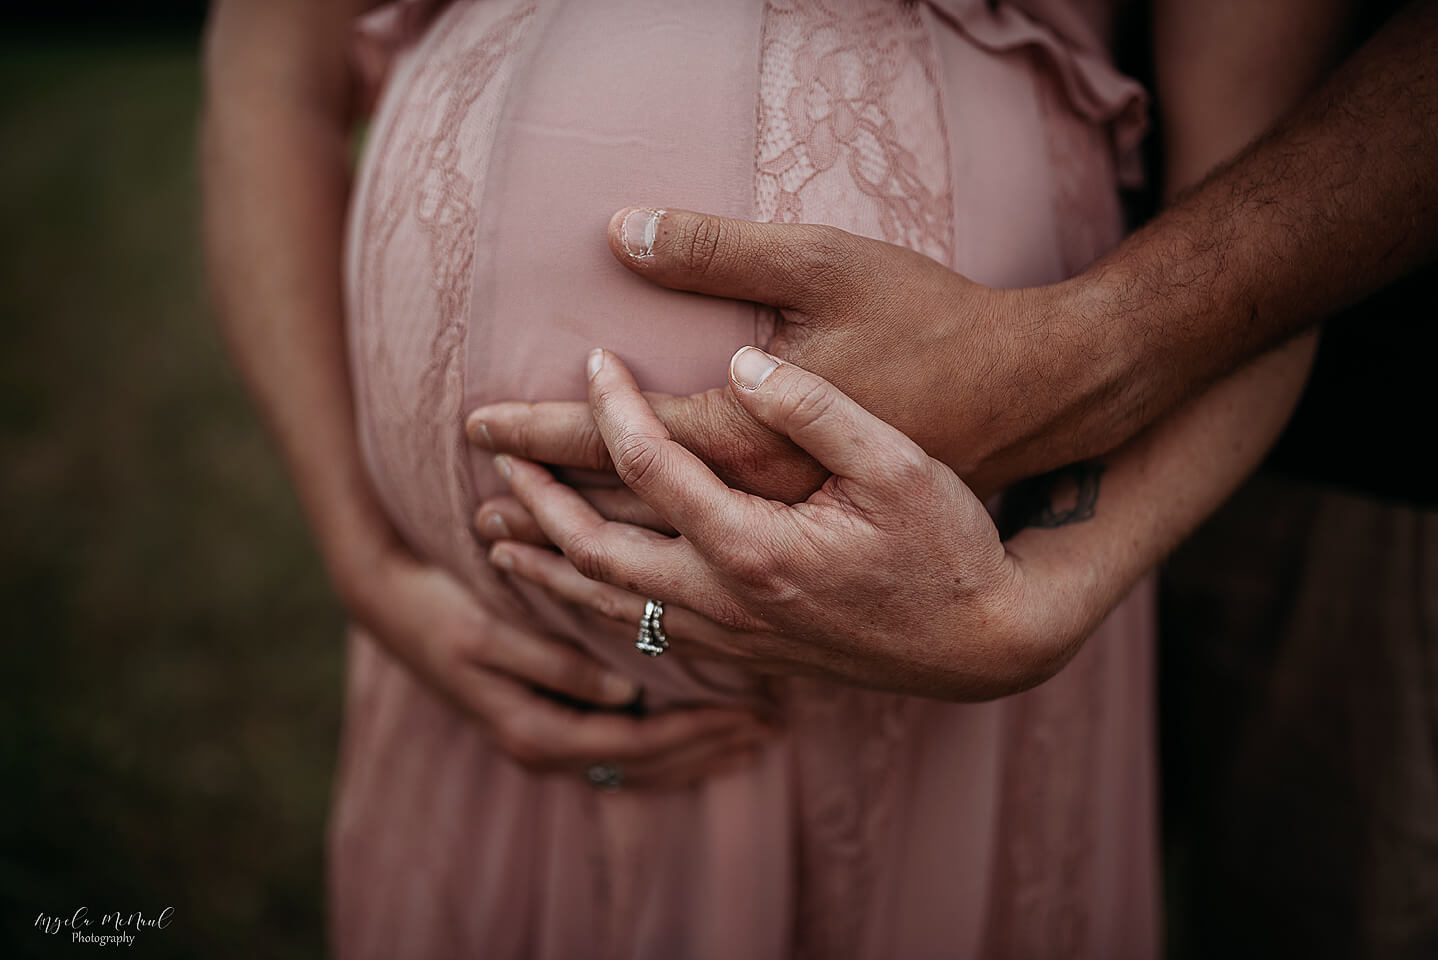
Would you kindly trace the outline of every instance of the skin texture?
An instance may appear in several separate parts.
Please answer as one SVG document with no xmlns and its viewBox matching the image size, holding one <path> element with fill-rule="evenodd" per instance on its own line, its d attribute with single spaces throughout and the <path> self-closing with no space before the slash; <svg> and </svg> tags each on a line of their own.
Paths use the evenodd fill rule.
<svg viewBox="0 0 1438 960">
<path fill-rule="evenodd" d="M 1411 3 L 1321 85 L 1318 81 L 1337 54 L 1349 3 L 1159 4 L 1156 59 L 1166 124 L 1169 195 L 1192 187 L 1160 216 L 1079 277 L 1048 287 L 1006 292 L 979 286 L 912 252 L 823 227 L 755 224 L 670 210 L 661 223 L 652 257 L 634 258 L 622 246 L 622 210 L 609 230 L 609 244 L 622 264 L 657 284 L 781 307 L 783 322 L 766 349 L 831 379 L 859 402 L 915 439 L 984 495 L 1015 480 L 1108 452 L 1217 379 L 1438 254 L 1438 70 L 1438 4 Z M 672 434 L 739 487 L 790 501 L 801 499 L 824 477 L 809 458 L 748 421 L 721 389 L 685 398 L 654 397 L 656 411 Z M 545 460 L 604 468 L 603 447 L 580 406 L 546 408 L 541 420 L 526 406 L 487 408 L 483 418 L 498 446 Z M 913 389 L 888 390 L 901 372 Z"/>
<path fill-rule="evenodd" d="M 1267 447 L 1290 412 L 1310 353 L 1294 349 L 1246 371 L 1111 458 L 1104 471 L 1103 509 L 1077 510 L 1077 521 L 1028 527 L 1003 542 L 982 504 L 949 468 L 821 378 L 790 363 L 777 364 L 765 378 L 743 374 L 743 357 L 768 356 L 748 347 L 734 356 L 729 389 L 735 403 L 758 423 L 798 444 L 830 473 L 820 490 L 793 506 L 731 489 L 666 431 L 619 358 L 599 350 L 590 357 L 590 406 L 621 481 L 680 534 L 676 537 L 605 519 L 585 498 L 530 461 L 502 454 L 495 461 L 530 520 L 564 555 L 511 539 L 494 544 L 491 561 L 633 629 L 648 596 L 666 601 L 665 627 L 680 655 L 735 660 L 765 672 L 821 676 L 861 686 L 954 700 L 982 700 L 1017 692 L 1053 676 L 1139 576 L 1227 494 Z"/>
<path fill-rule="evenodd" d="M 1019 690 L 1052 675 L 1132 583 L 1227 495 L 1271 443 L 1292 408 L 1313 352 L 1309 335 L 1255 361 L 1100 463 L 1083 463 L 1024 485 L 1008 501 L 1005 541 L 940 461 L 953 458 L 951 448 L 927 449 L 937 459 L 875 504 L 887 526 L 876 530 L 836 509 L 832 478 L 800 507 L 830 527 L 808 530 L 773 502 L 761 508 L 687 469 L 691 489 L 674 481 L 678 467 L 656 468 L 666 482 L 632 478 L 632 463 L 666 463 L 660 452 L 635 452 L 636 437 L 662 451 L 693 438 L 679 398 L 652 397 L 657 419 L 632 401 L 616 405 L 609 391 L 628 389 L 626 376 L 610 383 L 607 362 L 591 385 L 590 411 L 576 404 L 502 405 L 475 412 L 470 433 L 489 446 L 575 465 L 614 465 L 640 499 L 626 503 L 611 492 L 591 510 L 544 472 L 516 462 L 511 477 L 517 496 L 484 504 L 476 517 L 481 532 L 503 528 L 510 537 L 491 551 L 495 562 L 620 621 L 637 622 L 647 594 L 667 601 L 666 628 L 685 655 L 747 659 L 754 668 L 803 674 L 826 670 L 852 682 L 955 699 L 981 698 Z M 882 326 L 898 315 L 928 338 L 944 308 L 984 292 L 929 261 L 859 238 L 835 239 L 836 231 L 723 222 L 681 212 L 667 235 L 661 224 L 652 256 L 635 260 L 612 228 L 611 248 L 632 269 L 665 285 L 759 293 L 777 291 L 802 350 L 820 351 L 845 297 L 879 305 L 865 320 L 877 329 L 841 337 L 854 362 L 844 381 L 881 395 L 867 405 L 903 427 L 939 378 L 923 364 L 945 355 L 941 337 L 916 350 L 888 349 L 911 334 L 907 326 Z M 1157 12 L 1160 50 L 1169 52 L 1161 83 L 1176 90 L 1167 181 L 1170 195 L 1239 148 L 1316 84 L 1338 47 L 1347 10 L 1334 2 L 1324 10 L 1253 10 L 1251 5 L 1166 5 Z M 703 400 L 705 411 L 733 405 L 774 436 L 766 447 L 802 474 L 816 459 L 793 456 L 777 435 L 794 432 L 731 381 L 727 399 L 712 390 Z M 819 269 L 823 258 L 865 255 L 884 265 L 848 288 Z M 1236 90 L 1204 79 L 1232 68 L 1232 58 L 1266 64 L 1259 75 L 1242 77 L 1245 110 L 1223 111 Z M 913 451 L 874 424 L 866 424 L 868 443 L 905 465 Z M 722 532 L 688 530 L 672 512 L 678 503 Z M 604 515 L 683 535 L 670 542 L 604 520 Z M 969 592 L 933 588 L 935 571 L 951 573 Z M 811 260 L 785 251 L 784 233 L 810 245 Z M 745 470 L 743 457 L 720 455 L 717 473 Z M 782 497 L 793 493 L 770 474 L 750 472 Z M 1309 17 L 1297 40 L 1286 23 L 1301 13 Z M 974 576 L 971 564 L 995 556 L 995 545 L 1005 554 Z M 554 541 L 573 563 L 537 547 Z M 859 435 L 848 422 L 829 439 Z M 888 315 L 883 304 L 909 296 Z M 1250 46 L 1234 52 L 1235 32 Z M 904 534 L 885 543 L 888 528 Z"/>
<path fill-rule="evenodd" d="M 206 254 L 217 311 L 230 351 L 287 462 L 332 581 L 351 616 L 422 681 L 481 725 L 504 750 L 531 770 L 580 776 L 594 760 L 621 761 L 627 787 L 674 787 L 735 766 L 773 732 L 748 712 L 695 709 L 645 717 L 575 709 L 535 690 L 540 687 L 599 707 L 620 707 L 634 698 L 636 686 L 573 648 L 517 625 L 497 621 L 447 572 L 420 562 L 403 546 L 379 506 L 362 467 L 355 431 L 342 324 L 340 255 L 356 94 L 345 51 L 352 18 L 369 4 L 355 0 L 231 0 L 215 5 L 207 31 L 205 57 L 207 88 L 202 147 Z"/>
</svg>

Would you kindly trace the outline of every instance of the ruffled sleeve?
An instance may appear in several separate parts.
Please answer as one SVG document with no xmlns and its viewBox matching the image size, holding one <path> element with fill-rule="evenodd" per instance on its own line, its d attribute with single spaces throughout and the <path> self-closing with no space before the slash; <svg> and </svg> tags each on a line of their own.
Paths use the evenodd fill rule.
<svg viewBox="0 0 1438 960">
<path fill-rule="evenodd" d="M 1086 120 L 1109 128 L 1120 183 L 1131 188 L 1143 182 L 1143 166 L 1139 148 L 1148 126 L 1148 96 L 1143 86 L 1114 67 L 1100 34 L 1081 12 L 1062 0 L 1009 0 L 991 6 L 984 0 L 927 0 L 930 6 L 956 26 L 977 46 L 998 54 L 1028 48 L 1044 59 L 1052 67 L 1072 108 Z"/>
</svg>

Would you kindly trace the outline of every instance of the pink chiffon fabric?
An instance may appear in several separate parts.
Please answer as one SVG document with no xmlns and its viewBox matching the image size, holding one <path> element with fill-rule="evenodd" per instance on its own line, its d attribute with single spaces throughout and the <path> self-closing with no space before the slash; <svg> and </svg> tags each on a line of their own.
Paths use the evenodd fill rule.
<svg viewBox="0 0 1438 960">
<path fill-rule="evenodd" d="M 645 388 L 683 394 L 721 384 L 735 348 L 764 339 L 773 315 L 755 306 L 647 286 L 614 261 L 603 236 L 611 212 L 636 201 L 764 220 L 826 223 L 915 248 L 988 285 L 1051 283 L 1078 270 L 1121 236 L 1116 184 L 1132 171 L 1145 110 L 1142 91 L 1108 65 L 1102 4 L 776 0 L 490 0 L 444 3 L 418 1 L 384 7 L 360 23 L 358 54 L 377 101 L 354 191 L 346 264 L 351 357 L 361 443 L 373 483 L 394 524 L 417 553 L 461 578 L 495 615 L 562 637 L 641 681 L 654 708 L 761 702 L 782 712 L 786 730 L 752 768 L 674 793 L 594 792 L 580 775 L 535 777 L 498 752 L 475 724 L 434 697 L 362 631 L 351 631 L 345 729 L 329 840 L 332 938 L 339 958 L 1151 957 L 1158 949 L 1153 760 L 1151 583 L 1134 590 L 1058 677 L 1030 692 L 990 704 L 954 705 L 798 680 L 763 680 L 732 668 L 636 655 L 631 631 L 580 614 L 491 568 L 469 526 L 477 502 L 504 489 L 487 461 L 464 444 L 463 414 L 489 400 L 583 398 L 585 352 L 601 344 L 623 356 Z"/>
</svg>

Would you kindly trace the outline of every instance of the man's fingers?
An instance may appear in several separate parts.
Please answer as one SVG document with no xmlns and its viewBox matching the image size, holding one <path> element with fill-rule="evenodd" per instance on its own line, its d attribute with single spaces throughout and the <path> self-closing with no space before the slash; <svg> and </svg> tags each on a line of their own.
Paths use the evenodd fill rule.
<svg viewBox="0 0 1438 960">
<path fill-rule="evenodd" d="M 836 228 L 818 225 L 758 223 L 681 210 L 634 207 L 621 210 L 611 218 L 608 237 L 612 252 L 628 268 L 658 285 L 711 295 L 753 301 L 802 312 L 834 300 L 851 299 L 865 288 L 864 277 L 873 258 L 863 256 L 864 240 Z"/>
<path fill-rule="evenodd" d="M 825 379 L 789 363 L 785 363 L 754 347 L 743 347 L 731 359 L 730 386 L 742 407 L 771 430 L 789 437 L 835 475 L 855 482 L 858 488 L 891 490 L 908 488 L 927 478 L 933 462 L 917 444 L 888 424 L 875 417 Z"/>
<path fill-rule="evenodd" d="M 552 552 L 517 542 L 505 542 L 494 545 L 489 554 L 491 562 L 500 569 L 541 586 L 563 601 L 592 611 L 625 627 L 637 627 L 643 617 L 647 601 L 645 597 L 608 584 L 584 577 L 567 559 Z M 687 657 L 733 661 L 749 659 L 735 652 L 730 633 L 723 628 L 679 606 L 667 606 L 663 624 L 676 649 Z"/>
<path fill-rule="evenodd" d="M 497 456 L 496 467 L 506 476 L 513 492 L 544 533 L 587 578 L 617 585 L 631 592 L 661 599 L 681 593 L 716 603 L 722 592 L 694 546 L 682 538 L 671 538 L 640 527 L 607 521 L 577 492 L 554 479 L 546 469 L 522 459 Z M 701 607 L 701 612 L 712 616 L 712 610 Z"/>
<path fill-rule="evenodd" d="M 628 369 L 615 354 L 595 349 L 588 358 L 590 404 L 619 478 L 672 527 L 702 547 L 731 533 L 747 498 L 730 490 L 698 457 L 673 440 L 645 398 L 640 393 Z"/>
</svg>

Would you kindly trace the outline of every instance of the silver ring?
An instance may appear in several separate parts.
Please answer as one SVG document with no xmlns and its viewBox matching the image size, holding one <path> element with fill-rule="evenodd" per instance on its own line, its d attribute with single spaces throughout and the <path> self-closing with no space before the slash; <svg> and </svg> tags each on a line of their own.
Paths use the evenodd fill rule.
<svg viewBox="0 0 1438 960">
<path fill-rule="evenodd" d="M 669 648 L 669 639 L 662 626 L 662 619 L 664 612 L 664 603 L 653 599 L 647 601 L 635 643 L 637 649 L 646 656 L 657 657 Z"/>
<path fill-rule="evenodd" d="M 590 765 L 586 770 L 586 777 L 591 786 L 597 789 L 611 792 L 621 788 L 623 781 L 622 769 L 615 763 L 597 762 Z"/>
</svg>

